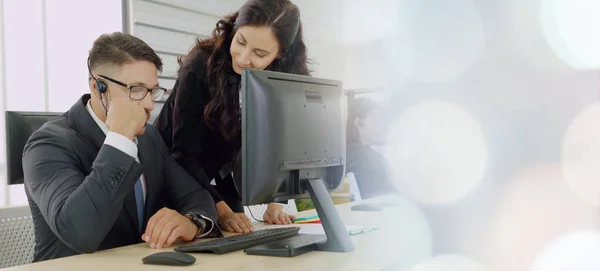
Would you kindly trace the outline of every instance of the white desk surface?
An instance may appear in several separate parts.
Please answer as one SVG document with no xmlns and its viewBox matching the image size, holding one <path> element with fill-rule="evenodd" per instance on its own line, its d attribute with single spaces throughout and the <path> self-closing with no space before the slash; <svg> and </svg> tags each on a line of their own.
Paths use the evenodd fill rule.
<svg viewBox="0 0 600 271">
<path fill-rule="evenodd" d="M 161 251 L 171 251 L 176 245 L 160 250 L 152 249 L 146 244 L 139 244 L 91 253 L 62 258 L 9 268 L 5 270 L 107 270 L 111 271 L 122 270 L 132 271 L 137 270 L 258 270 L 284 270 L 288 271 L 299 270 L 303 271 L 328 270 L 381 270 L 391 266 L 405 265 L 409 266 L 427 258 L 431 253 L 430 235 L 427 223 L 416 207 L 407 201 L 401 200 L 401 205 L 386 208 L 382 211 L 374 212 L 367 212 L 351 211 L 350 207 L 356 203 L 336 205 L 341 217 L 347 225 L 378 226 L 379 230 L 358 235 L 352 237 L 356 247 L 354 251 L 342 253 L 314 251 L 291 258 L 247 255 L 242 250 L 221 255 L 198 253 L 190 254 L 196 257 L 196 263 L 186 267 L 177 267 L 154 265 L 143 265 L 141 259 L 146 256 Z M 299 213 L 298 216 L 306 216 L 315 214 L 314 210 Z"/>
</svg>

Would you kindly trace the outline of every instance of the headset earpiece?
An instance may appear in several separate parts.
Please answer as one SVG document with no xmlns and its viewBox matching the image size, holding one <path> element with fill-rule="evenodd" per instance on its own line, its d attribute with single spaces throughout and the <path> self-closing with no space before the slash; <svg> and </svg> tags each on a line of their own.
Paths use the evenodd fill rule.
<svg viewBox="0 0 600 271">
<path fill-rule="evenodd" d="M 107 93 L 108 88 L 105 82 L 97 79 L 95 79 L 96 81 L 95 85 L 98 93 L 99 99 L 107 114 L 108 114 L 108 111 L 107 106 L 103 100 L 103 97 L 102 97 L 104 93 Z"/>
<path fill-rule="evenodd" d="M 105 93 L 106 92 L 108 87 L 107 87 L 106 83 L 100 80 L 96 79 L 95 78 L 96 82 L 97 83 L 95 83 L 97 91 L 101 94 Z"/>
<path fill-rule="evenodd" d="M 108 87 L 106 83 L 103 81 L 97 79 L 92 73 L 90 66 L 90 58 L 88 55 L 87 65 L 90 78 L 95 80 L 95 86 L 98 93 L 99 99 L 106 112 L 107 115 L 108 113 L 108 109 L 103 100 L 102 95 L 108 91 Z"/>
</svg>

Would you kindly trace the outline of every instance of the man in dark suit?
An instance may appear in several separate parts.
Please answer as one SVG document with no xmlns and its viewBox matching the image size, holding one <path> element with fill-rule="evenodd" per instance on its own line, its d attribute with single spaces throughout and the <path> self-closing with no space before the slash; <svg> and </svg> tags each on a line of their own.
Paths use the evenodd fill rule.
<svg viewBox="0 0 600 271">
<path fill-rule="evenodd" d="M 133 244 L 145 241 L 153 248 L 169 247 L 176 239 L 188 241 L 205 236 L 221 236 L 217 226 L 213 221 L 217 221 L 215 206 L 210 195 L 173 160 L 159 133 L 150 125 L 145 126 L 155 101 L 161 98 L 165 89 L 158 86 L 158 73 L 162 68 L 162 61 L 148 45 L 138 38 L 120 33 L 100 36 L 94 43 L 88 58 L 91 94 L 84 94 L 66 113 L 43 126 L 30 137 L 23 152 L 23 164 L 26 192 L 34 220 L 36 244 L 34 262 Z"/>
</svg>

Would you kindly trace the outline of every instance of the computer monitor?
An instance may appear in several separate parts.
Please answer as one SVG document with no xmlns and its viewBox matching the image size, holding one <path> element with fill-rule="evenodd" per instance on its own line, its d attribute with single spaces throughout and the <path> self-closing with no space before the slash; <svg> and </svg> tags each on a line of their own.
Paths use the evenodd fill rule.
<svg viewBox="0 0 600 271">
<path fill-rule="evenodd" d="M 326 239 L 317 240 L 315 248 L 320 250 L 344 252 L 354 250 L 354 245 L 336 210 L 328 190 L 332 190 L 338 187 L 345 174 L 346 143 L 345 134 L 346 98 L 340 81 L 332 80 L 260 70 L 245 69 L 242 74 L 241 91 L 242 138 L 241 159 L 241 191 L 243 204 L 247 205 L 267 203 L 310 196 L 318 213 L 326 234 Z M 295 244 L 285 244 L 289 247 Z M 262 252 L 268 255 L 268 251 Z"/>
<path fill-rule="evenodd" d="M 6 131 L 6 148 L 7 170 L 7 180 L 9 185 L 16 184 L 23 184 L 24 180 L 22 164 L 22 157 L 24 146 L 31 135 L 45 123 L 59 116 L 62 113 L 48 112 L 29 112 L 5 111 Z"/>
</svg>

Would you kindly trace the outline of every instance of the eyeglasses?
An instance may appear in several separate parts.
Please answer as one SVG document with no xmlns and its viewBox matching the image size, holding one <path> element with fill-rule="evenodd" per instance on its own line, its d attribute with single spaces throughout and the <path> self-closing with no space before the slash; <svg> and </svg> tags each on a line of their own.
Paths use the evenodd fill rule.
<svg viewBox="0 0 600 271">
<path fill-rule="evenodd" d="M 166 89 L 162 87 L 148 88 L 141 86 L 131 86 L 111 78 L 103 75 L 97 75 L 100 77 L 107 80 L 124 87 L 129 89 L 129 98 L 133 100 L 143 100 L 149 92 L 151 93 L 153 101 L 160 101 L 164 95 L 166 91 Z"/>
</svg>

